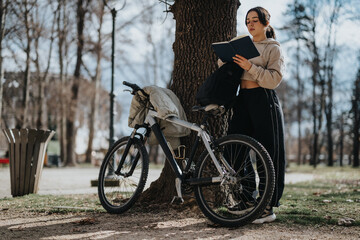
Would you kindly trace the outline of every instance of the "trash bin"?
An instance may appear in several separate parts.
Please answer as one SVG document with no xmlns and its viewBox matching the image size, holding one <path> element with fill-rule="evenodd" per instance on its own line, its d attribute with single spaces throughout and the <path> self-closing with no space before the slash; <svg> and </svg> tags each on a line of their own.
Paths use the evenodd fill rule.
<svg viewBox="0 0 360 240">
<path fill-rule="evenodd" d="M 25 195 L 31 193 L 37 193 L 43 165 L 46 148 L 49 141 L 55 133 L 55 131 L 30 129 L 2 129 L 9 143 L 10 176 L 11 178 L 11 193 L 13 197 Z"/>
</svg>

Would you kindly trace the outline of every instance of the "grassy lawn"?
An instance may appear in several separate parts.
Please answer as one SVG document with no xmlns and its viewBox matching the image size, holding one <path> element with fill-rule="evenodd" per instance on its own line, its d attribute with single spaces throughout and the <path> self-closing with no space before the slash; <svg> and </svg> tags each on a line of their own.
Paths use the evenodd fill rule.
<svg viewBox="0 0 360 240">
<path fill-rule="evenodd" d="M 277 209 L 279 221 L 288 224 L 321 225 L 341 225 L 349 218 L 353 219 L 351 226 L 360 226 L 360 169 L 356 169 L 349 167 L 335 167 L 331 168 L 323 166 L 319 166 L 315 169 L 309 166 L 290 166 L 289 172 L 314 174 L 315 179 L 312 181 L 286 185 L 281 207 Z"/>
<path fill-rule="evenodd" d="M 10 198 L 6 198 L 0 199 L 0 211 L 13 211 L 11 210 L 18 211 L 43 212 L 51 214 L 52 213 L 58 213 L 79 212 L 105 212 L 100 203 L 96 194 L 70 195 L 44 195 L 31 194 L 20 197 Z"/>
</svg>

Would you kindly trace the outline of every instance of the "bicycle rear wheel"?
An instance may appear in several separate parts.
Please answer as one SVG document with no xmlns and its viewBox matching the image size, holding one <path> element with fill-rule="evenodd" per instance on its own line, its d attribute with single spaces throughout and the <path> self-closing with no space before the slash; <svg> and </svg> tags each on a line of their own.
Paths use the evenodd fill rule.
<svg viewBox="0 0 360 240">
<path fill-rule="evenodd" d="M 195 195 L 199 206 L 203 213 L 213 222 L 229 227 L 240 226 L 251 222 L 260 216 L 270 201 L 274 190 L 275 178 L 274 168 L 270 156 L 262 145 L 255 140 L 247 136 L 234 134 L 219 139 L 214 142 L 214 153 L 220 163 L 225 175 L 221 182 L 203 185 L 199 185 L 195 187 Z M 194 178 L 214 178 L 220 176 L 213 162 L 207 151 L 204 151 L 200 157 L 200 160 L 197 164 Z M 230 174 L 220 160 L 221 159 L 225 160 L 234 169 L 236 173 Z"/>
<path fill-rule="evenodd" d="M 133 142 L 128 152 L 121 170 L 121 174 L 117 175 L 115 172 L 120 161 L 124 153 L 129 137 L 125 137 L 115 142 L 106 155 L 100 169 L 98 181 L 98 193 L 101 204 L 109 213 L 121 213 L 129 209 L 137 200 L 144 188 L 148 174 L 149 161 L 146 149 L 141 141 L 136 138 L 132 139 Z M 131 172 L 131 168 L 133 171 L 129 177 L 125 174 Z"/>
</svg>

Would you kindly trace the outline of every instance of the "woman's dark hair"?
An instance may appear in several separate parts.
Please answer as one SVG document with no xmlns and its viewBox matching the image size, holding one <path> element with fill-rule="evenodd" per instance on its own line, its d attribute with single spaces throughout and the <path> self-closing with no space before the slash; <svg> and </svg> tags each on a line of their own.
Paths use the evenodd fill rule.
<svg viewBox="0 0 360 240">
<path fill-rule="evenodd" d="M 254 7 L 256 8 L 252 8 L 247 12 L 245 20 L 245 25 L 247 25 L 247 17 L 249 13 L 253 11 L 257 13 L 258 15 L 259 20 L 265 27 L 270 21 L 271 14 L 264 8 L 262 7 Z M 276 35 L 274 29 L 269 24 L 266 31 L 266 37 L 268 38 L 272 38 L 276 39 Z"/>
</svg>

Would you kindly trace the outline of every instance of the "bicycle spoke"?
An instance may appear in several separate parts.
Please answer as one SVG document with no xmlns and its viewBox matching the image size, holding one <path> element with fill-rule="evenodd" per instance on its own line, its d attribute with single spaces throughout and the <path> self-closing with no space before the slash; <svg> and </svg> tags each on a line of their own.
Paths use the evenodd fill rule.
<svg viewBox="0 0 360 240">
<path fill-rule="evenodd" d="M 128 143 L 128 137 L 118 141 L 109 151 L 101 167 L 99 177 L 99 197 L 102 204 L 107 211 L 115 213 L 119 213 L 127 210 L 134 204 L 137 197 L 138 197 L 145 185 L 146 179 L 142 177 L 143 175 L 147 176 L 148 168 L 148 159 L 146 149 L 142 144 L 138 145 L 133 143 L 129 149 L 120 170 L 121 175 L 116 175 L 115 173 L 124 153 L 125 148 Z M 132 170 L 130 169 L 134 168 L 130 176 L 124 177 Z M 134 161 L 137 155 L 138 159 L 136 163 Z M 111 172 L 111 176 L 107 174 Z M 134 167 L 133 164 L 137 164 Z"/>
<path fill-rule="evenodd" d="M 195 195 L 201 209 L 205 215 L 215 222 L 228 226 L 239 226 L 253 220 L 260 215 L 270 200 L 274 183 L 267 182 L 272 179 L 268 173 L 274 174 L 272 167 L 272 173 L 268 170 L 272 163 L 268 157 L 263 148 L 253 140 L 245 136 L 239 135 L 230 135 L 218 141 L 216 158 L 226 160 L 236 173 L 233 175 L 225 173 L 231 177 L 226 178 L 218 185 L 202 186 L 200 185 L 196 187 Z M 212 159 L 210 158 L 209 154 L 204 154 L 202 159 L 198 162 L 196 173 L 197 178 L 210 177 L 216 176 L 217 172 Z M 222 165 L 221 161 L 218 162 Z"/>
</svg>

